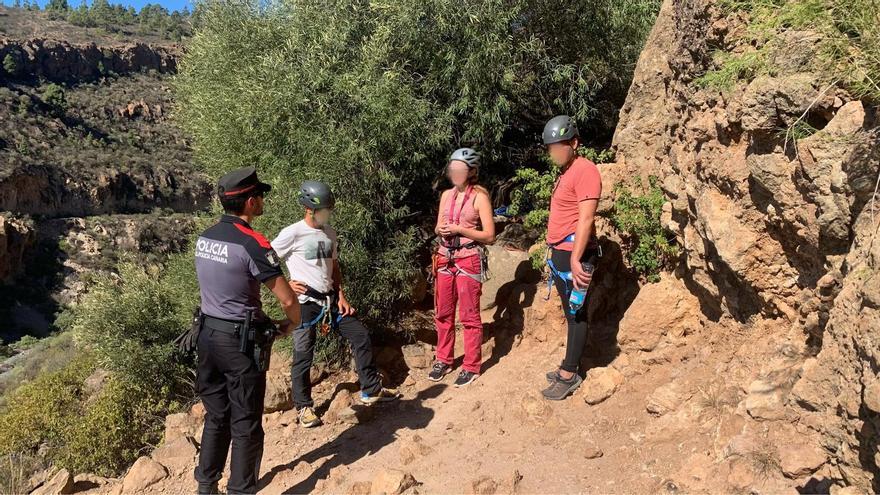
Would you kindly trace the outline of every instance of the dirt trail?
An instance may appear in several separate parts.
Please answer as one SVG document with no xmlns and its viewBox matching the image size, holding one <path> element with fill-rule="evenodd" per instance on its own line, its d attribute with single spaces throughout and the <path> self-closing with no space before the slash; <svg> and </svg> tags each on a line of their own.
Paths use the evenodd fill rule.
<svg viewBox="0 0 880 495">
<path fill-rule="evenodd" d="M 490 324 L 490 341 L 497 339 L 488 367 L 478 381 L 460 390 L 452 386 L 453 374 L 440 384 L 426 380 L 426 370 L 414 368 L 402 386 L 402 401 L 370 407 L 355 406 L 357 420 L 337 413 L 333 399 L 355 389 L 354 375 L 334 376 L 315 386 L 315 399 L 328 424 L 311 430 L 297 427 L 293 410 L 265 415 L 266 443 L 261 476 L 261 494 L 370 492 L 370 482 L 395 469 L 411 474 L 419 484 L 406 493 L 562 493 L 589 492 L 641 493 L 731 490 L 730 475 L 716 479 L 721 460 L 733 454 L 727 444 L 744 430 L 742 406 L 743 382 L 778 354 L 779 344 L 771 331 L 724 322 L 714 323 L 652 352 L 628 352 L 607 356 L 593 348 L 587 349 L 593 364 L 612 361 L 608 369 L 620 370 L 621 384 L 607 399 L 591 406 L 584 396 L 604 395 L 600 376 L 591 370 L 583 387 L 572 398 L 556 403 L 543 400 L 539 394 L 545 383 L 544 373 L 558 363 L 563 353 L 563 321 L 557 305 L 537 299 L 533 308 L 526 310 L 525 332 L 503 324 Z M 740 455 L 745 461 L 742 477 L 747 485 L 760 487 L 760 492 L 790 490 L 803 482 L 760 470 L 760 458 Z M 188 493 L 194 489 L 191 460 L 185 469 L 148 487 L 148 493 Z"/>
</svg>

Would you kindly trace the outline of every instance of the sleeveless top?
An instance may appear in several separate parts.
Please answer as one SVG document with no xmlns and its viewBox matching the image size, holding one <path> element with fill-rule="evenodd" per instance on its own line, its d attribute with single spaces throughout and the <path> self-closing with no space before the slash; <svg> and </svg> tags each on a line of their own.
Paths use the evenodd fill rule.
<svg viewBox="0 0 880 495">
<path fill-rule="evenodd" d="M 469 186 L 464 193 L 459 193 L 456 188 L 450 189 L 451 194 L 450 198 L 443 213 L 447 222 L 451 224 L 457 224 L 465 228 L 476 229 L 480 224 L 480 219 L 479 214 L 474 205 L 478 190 L 473 186 Z M 453 258 L 458 259 L 465 258 L 480 254 L 479 245 L 469 248 L 454 250 Z M 449 258 L 449 250 L 441 243 L 439 249 L 439 254 L 445 257 Z M 473 241 L 465 236 L 458 236 L 460 245 L 464 245 Z M 464 198 L 461 207 L 456 207 L 459 194 L 464 194 Z"/>
</svg>

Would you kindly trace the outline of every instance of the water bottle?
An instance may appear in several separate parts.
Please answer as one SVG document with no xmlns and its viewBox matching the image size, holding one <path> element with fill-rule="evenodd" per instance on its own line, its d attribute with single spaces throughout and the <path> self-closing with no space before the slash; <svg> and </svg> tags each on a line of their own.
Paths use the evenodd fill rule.
<svg viewBox="0 0 880 495">
<path fill-rule="evenodd" d="M 588 286 L 580 289 L 576 289 L 572 288 L 569 299 L 570 313 L 575 314 L 584 305 Z M 592 263 L 586 262 L 582 262 L 582 267 L 585 272 L 592 275 L 595 267 Z"/>
</svg>

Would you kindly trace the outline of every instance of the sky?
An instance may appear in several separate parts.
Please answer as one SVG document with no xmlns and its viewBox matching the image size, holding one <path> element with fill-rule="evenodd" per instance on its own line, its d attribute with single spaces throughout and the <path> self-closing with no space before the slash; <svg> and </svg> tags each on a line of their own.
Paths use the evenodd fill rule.
<svg viewBox="0 0 880 495">
<path fill-rule="evenodd" d="M 189 0 L 108 0 L 112 4 L 121 4 L 127 7 L 132 6 L 138 10 L 145 5 L 151 3 L 156 3 L 160 4 L 171 11 L 178 10 L 182 10 L 185 6 L 192 10 L 193 6 Z M 67 0 L 72 7 L 76 7 L 80 4 L 80 0 Z M 13 5 L 14 0 L 0 0 L 0 3 L 9 6 Z M 44 8 L 48 0 L 37 0 L 41 7 Z M 87 0 L 87 4 L 92 2 Z"/>
</svg>

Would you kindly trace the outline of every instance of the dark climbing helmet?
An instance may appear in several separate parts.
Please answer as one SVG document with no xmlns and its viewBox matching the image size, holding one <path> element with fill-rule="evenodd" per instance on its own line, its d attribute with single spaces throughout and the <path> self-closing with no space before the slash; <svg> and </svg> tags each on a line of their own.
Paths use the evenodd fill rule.
<svg viewBox="0 0 880 495">
<path fill-rule="evenodd" d="M 568 115 L 558 115 L 548 121 L 543 130 L 543 143 L 547 145 L 560 142 L 567 141 L 579 136 L 578 130 L 574 121 Z"/>
<path fill-rule="evenodd" d="M 467 164 L 468 168 L 478 168 L 480 164 L 480 156 L 478 152 L 470 148 L 461 148 L 454 151 L 448 161 L 461 161 Z"/>
<path fill-rule="evenodd" d="M 302 183 L 300 188 L 299 199 L 300 203 L 306 207 L 314 210 L 326 208 L 333 208 L 335 204 L 335 199 L 331 191 L 329 186 L 324 183 L 317 181 L 307 180 Z"/>
</svg>

